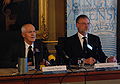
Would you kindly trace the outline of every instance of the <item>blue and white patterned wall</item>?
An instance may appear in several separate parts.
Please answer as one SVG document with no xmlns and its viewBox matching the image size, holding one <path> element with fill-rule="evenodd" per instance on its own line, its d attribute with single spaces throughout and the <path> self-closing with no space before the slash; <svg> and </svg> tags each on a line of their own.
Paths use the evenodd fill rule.
<svg viewBox="0 0 120 84">
<path fill-rule="evenodd" d="M 77 32 L 76 23 L 75 25 L 75 20 L 78 15 L 83 14 L 87 15 L 90 19 L 91 24 L 90 28 L 91 27 L 89 32 L 97 35 L 100 37 L 102 44 L 103 50 L 107 56 L 116 56 L 116 36 L 117 20 L 117 0 L 67 0 L 67 35 L 68 37 L 76 33 Z"/>
</svg>

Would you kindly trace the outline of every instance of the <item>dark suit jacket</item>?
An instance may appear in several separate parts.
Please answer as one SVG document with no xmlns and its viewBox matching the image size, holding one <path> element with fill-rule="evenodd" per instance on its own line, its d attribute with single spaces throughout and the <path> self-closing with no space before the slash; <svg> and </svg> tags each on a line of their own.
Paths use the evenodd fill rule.
<svg viewBox="0 0 120 84">
<path fill-rule="evenodd" d="M 62 46 L 63 51 L 65 51 L 64 54 L 68 55 L 68 56 L 70 59 L 72 63 L 73 64 L 77 64 L 78 58 L 81 58 L 79 59 L 83 58 L 87 58 L 92 57 L 96 59 L 97 61 L 101 62 L 105 62 L 105 61 L 107 57 L 106 55 L 105 57 L 105 55 L 101 48 L 101 44 L 100 40 L 98 36 L 92 34 L 88 34 L 88 43 L 93 49 L 92 50 L 88 48 L 88 51 L 87 56 L 84 55 L 81 44 L 79 38 L 77 34 L 74 35 L 70 37 L 67 37 L 64 41 L 63 45 Z M 64 63 L 69 62 L 65 60 L 64 62 L 63 60 L 67 57 L 63 57 L 63 59 L 61 59 L 62 57 L 61 58 L 59 57 Z"/>
<path fill-rule="evenodd" d="M 18 64 L 18 59 L 20 58 L 24 58 L 25 56 L 25 45 L 24 41 L 20 41 L 22 42 L 19 42 L 13 45 L 12 46 L 7 54 L 7 59 L 6 57 L 7 61 L 5 68 L 6 67 L 16 67 L 16 64 Z M 39 68 L 39 65 L 42 60 L 45 59 L 47 60 L 47 56 L 49 55 L 47 48 L 44 43 L 40 40 L 36 40 L 34 43 L 34 50 L 35 62 L 36 68 Z"/>
</svg>

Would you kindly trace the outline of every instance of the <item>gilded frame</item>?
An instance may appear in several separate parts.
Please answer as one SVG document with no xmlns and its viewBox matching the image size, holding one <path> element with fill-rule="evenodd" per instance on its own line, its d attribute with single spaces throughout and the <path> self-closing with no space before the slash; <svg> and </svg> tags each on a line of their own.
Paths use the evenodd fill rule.
<svg viewBox="0 0 120 84">
<path fill-rule="evenodd" d="M 38 13 L 39 20 L 38 18 L 39 27 L 39 30 L 37 32 L 37 39 L 42 39 L 47 40 L 48 38 L 48 0 L 38 0 L 39 5 L 38 3 L 39 8 L 38 6 L 39 11 L 38 9 L 39 13 L 38 11 L 39 15 Z"/>
</svg>

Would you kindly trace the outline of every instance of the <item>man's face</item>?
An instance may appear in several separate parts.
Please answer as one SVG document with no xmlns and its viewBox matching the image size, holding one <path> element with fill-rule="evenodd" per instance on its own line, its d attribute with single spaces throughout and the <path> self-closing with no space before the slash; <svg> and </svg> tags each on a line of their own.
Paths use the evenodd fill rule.
<svg viewBox="0 0 120 84">
<path fill-rule="evenodd" d="M 90 24 L 89 19 L 87 18 L 80 18 L 76 24 L 77 29 L 78 27 L 78 32 L 82 34 L 83 35 L 84 35 L 88 32 Z"/>
<path fill-rule="evenodd" d="M 30 24 L 29 24 L 25 26 L 25 30 L 22 34 L 23 37 L 25 42 L 30 43 L 30 44 L 35 41 L 36 37 L 36 32 L 34 26 Z"/>
</svg>

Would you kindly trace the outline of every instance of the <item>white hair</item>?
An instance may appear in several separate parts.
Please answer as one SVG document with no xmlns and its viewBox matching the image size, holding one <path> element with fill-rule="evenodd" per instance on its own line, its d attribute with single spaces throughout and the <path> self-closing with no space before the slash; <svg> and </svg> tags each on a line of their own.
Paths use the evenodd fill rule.
<svg viewBox="0 0 120 84">
<path fill-rule="evenodd" d="M 25 31 L 25 29 L 26 25 L 30 25 L 28 24 L 24 24 L 21 28 L 21 32 L 24 33 Z"/>
<path fill-rule="evenodd" d="M 24 33 L 26 32 L 26 27 L 32 26 L 35 27 L 31 24 L 24 24 L 21 28 L 21 32 Z"/>
<path fill-rule="evenodd" d="M 25 27 L 23 26 L 22 25 L 21 30 L 22 33 L 25 32 Z"/>
</svg>

